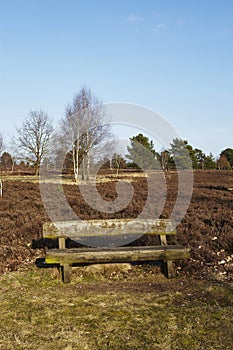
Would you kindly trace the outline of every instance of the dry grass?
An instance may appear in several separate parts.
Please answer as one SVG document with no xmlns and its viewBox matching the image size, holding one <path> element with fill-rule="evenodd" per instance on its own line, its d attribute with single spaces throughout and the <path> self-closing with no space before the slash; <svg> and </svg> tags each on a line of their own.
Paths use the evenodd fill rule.
<svg viewBox="0 0 233 350">
<path fill-rule="evenodd" d="M 89 181 L 87 182 L 81 180 L 78 182 L 82 184 L 85 183 L 91 184 L 100 183 L 105 183 L 119 181 L 124 181 L 131 182 L 138 178 L 143 178 L 147 176 L 143 173 L 135 172 L 127 173 L 128 172 L 124 173 L 119 173 L 118 175 L 114 174 L 111 174 L 107 176 L 105 175 L 97 175 L 96 178 L 92 176 L 91 176 Z M 5 174 L 1 173 L 0 176 L 2 181 L 11 181 L 24 182 L 39 183 L 40 181 L 40 177 L 39 176 L 31 175 L 15 175 Z M 50 175 L 52 176 L 45 180 L 41 180 L 43 182 L 53 183 L 57 183 L 65 185 L 77 185 L 77 184 L 73 177 L 69 175 L 64 175 L 63 174 L 62 179 L 60 175 L 54 176 Z"/>
<path fill-rule="evenodd" d="M 212 282 L 183 278 L 171 280 L 167 280 L 157 272 L 156 268 L 136 267 L 126 273 L 114 271 L 102 274 L 91 274 L 80 267 L 74 274 L 70 285 L 63 284 L 58 277 L 55 269 L 39 269 L 32 266 L 24 270 L 7 274 L 0 276 L 0 301 L 1 305 L 0 324 L 0 349 L 8 350 L 23 349 L 57 350 L 62 349 L 75 349 L 82 350 L 86 349 L 147 350 L 159 349 L 170 350 L 232 349 L 232 292 L 229 287 Z"/>
</svg>

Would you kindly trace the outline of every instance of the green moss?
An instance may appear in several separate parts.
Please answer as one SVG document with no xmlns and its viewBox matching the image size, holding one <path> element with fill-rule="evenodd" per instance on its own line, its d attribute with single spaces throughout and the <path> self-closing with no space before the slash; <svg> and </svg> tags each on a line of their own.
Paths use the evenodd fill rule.
<svg viewBox="0 0 233 350">
<path fill-rule="evenodd" d="M 0 349 L 76 349 L 80 350 L 89 349 L 144 350 L 175 349 L 183 350 L 220 349 L 232 349 L 232 292 L 230 288 L 192 279 L 183 281 L 177 280 L 169 281 L 149 273 L 145 275 L 142 270 L 137 270 L 118 280 L 110 280 L 109 276 L 81 277 L 79 272 L 72 275 L 72 283 L 68 285 L 63 284 L 54 269 L 37 269 L 33 266 L 26 270 L 0 276 L 0 302 L 1 306 L 0 321 Z M 143 285 L 142 291 L 131 286 Z M 144 288 L 150 285 L 154 280 L 154 288 Z M 184 283 L 182 288 L 180 282 Z"/>
</svg>

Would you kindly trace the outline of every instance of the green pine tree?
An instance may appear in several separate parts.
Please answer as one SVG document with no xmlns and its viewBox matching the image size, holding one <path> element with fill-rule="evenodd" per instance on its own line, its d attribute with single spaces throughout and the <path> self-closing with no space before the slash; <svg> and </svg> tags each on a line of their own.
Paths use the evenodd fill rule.
<svg viewBox="0 0 233 350">
<path fill-rule="evenodd" d="M 139 168 L 147 170 L 148 169 L 153 169 L 158 168 L 158 165 L 156 157 L 156 153 L 154 147 L 153 141 L 149 140 L 149 138 L 140 133 L 137 136 L 133 136 L 130 140 L 130 146 L 127 147 L 128 153 L 125 158 L 129 159 L 132 163 L 132 167 Z"/>
</svg>

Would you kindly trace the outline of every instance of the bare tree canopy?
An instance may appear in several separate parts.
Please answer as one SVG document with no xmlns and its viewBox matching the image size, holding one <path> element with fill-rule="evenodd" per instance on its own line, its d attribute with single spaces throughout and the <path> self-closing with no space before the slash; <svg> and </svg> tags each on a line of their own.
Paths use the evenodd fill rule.
<svg viewBox="0 0 233 350">
<path fill-rule="evenodd" d="M 76 181 L 78 180 L 81 163 L 82 165 L 82 178 L 89 180 L 90 158 L 92 153 L 110 136 L 110 124 L 105 119 L 103 105 L 92 93 L 90 89 L 83 87 L 73 99 L 73 103 L 67 106 L 66 111 L 66 116 L 61 122 L 62 137 L 61 138 L 63 146 L 70 147 L 70 154 L 72 158 L 73 167 Z"/>
<path fill-rule="evenodd" d="M 54 129 L 52 122 L 44 111 L 41 110 L 37 111 L 30 111 L 28 115 L 20 128 L 17 128 L 17 133 L 16 144 L 18 149 L 18 153 L 22 155 L 26 160 L 34 165 L 35 169 L 35 175 L 38 175 L 42 159 L 48 151 L 50 146 L 50 142 Z"/>
<path fill-rule="evenodd" d="M 0 156 L 3 151 L 4 147 L 3 141 L 3 137 L 1 133 L 0 134 Z"/>
</svg>

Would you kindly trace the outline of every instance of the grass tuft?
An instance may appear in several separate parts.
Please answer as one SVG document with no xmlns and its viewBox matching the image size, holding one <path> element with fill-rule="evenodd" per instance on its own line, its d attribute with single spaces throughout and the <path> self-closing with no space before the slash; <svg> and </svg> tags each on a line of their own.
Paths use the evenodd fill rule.
<svg viewBox="0 0 233 350">
<path fill-rule="evenodd" d="M 76 271 L 72 277 L 72 283 L 67 285 L 63 284 L 54 269 L 39 269 L 31 266 L 24 270 L 10 273 L 0 276 L 0 301 L 1 305 L 0 322 L 0 349 L 49 349 L 53 350 L 64 349 L 91 349 L 142 350 L 177 349 L 181 350 L 220 349 L 230 350 L 232 346 L 232 291 L 229 286 L 222 285 L 218 283 L 197 280 L 193 278 L 178 278 L 171 280 L 167 280 L 155 270 L 138 266 L 129 271 L 111 279 L 109 273 L 96 276 L 87 272 Z"/>
</svg>

